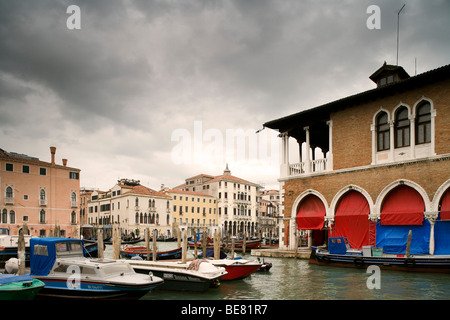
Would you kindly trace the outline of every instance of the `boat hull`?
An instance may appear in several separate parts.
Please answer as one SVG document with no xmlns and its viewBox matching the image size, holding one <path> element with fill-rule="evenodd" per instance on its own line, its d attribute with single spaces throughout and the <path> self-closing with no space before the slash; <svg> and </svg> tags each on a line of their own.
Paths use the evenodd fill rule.
<svg viewBox="0 0 450 320">
<path fill-rule="evenodd" d="M 16 247 L 0 247 L 0 268 L 2 269 L 4 268 L 7 261 L 12 258 L 17 258 L 18 256 L 18 248 Z M 25 252 L 25 265 L 28 267 L 30 263 L 30 254 L 29 247 L 26 247 Z"/>
<path fill-rule="evenodd" d="M 91 281 L 80 281 L 78 288 L 70 288 L 67 279 L 58 279 L 46 277 L 36 277 L 40 280 L 45 283 L 45 287 L 38 293 L 37 298 L 46 299 L 44 298 L 59 299 L 73 299 L 106 300 L 135 300 L 139 299 L 152 290 L 163 283 L 163 281 L 157 282 L 150 285 L 137 285 L 133 286 L 127 285 L 106 283 Z"/>
<path fill-rule="evenodd" d="M 38 293 L 44 288 L 44 283 L 36 279 L 32 279 L 31 281 L 23 281 L 15 282 L 3 285 L 0 288 L 0 300 L 33 300 Z"/>
<path fill-rule="evenodd" d="M 207 279 L 180 272 L 169 270 L 165 270 L 151 269 L 151 271 L 154 275 L 163 279 L 164 283 L 158 287 L 158 290 L 182 291 L 199 292 L 203 292 L 207 291 L 211 287 L 218 287 L 220 284 L 220 277 L 213 279 Z M 139 268 L 133 266 L 133 269 L 138 273 L 148 274 L 148 270 Z"/>
<path fill-rule="evenodd" d="M 221 278 L 222 282 L 223 281 L 243 279 L 249 276 L 260 269 L 262 265 L 261 263 L 252 262 L 248 262 L 244 263 L 237 260 L 230 260 L 224 259 L 222 260 L 209 260 L 213 265 L 219 267 L 223 267 L 228 273 Z"/>
<path fill-rule="evenodd" d="M 135 247 L 131 248 L 127 248 L 121 251 L 120 253 L 122 258 L 130 258 L 138 256 L 144 259 L 148 258 L 147 257 L 147 251 L 145 247 Z M 183 249 L 179 248 L 177 249 L 163 252 L 159 252 L 158 251 L 156 260 L 160 260 L 179 259 L 182 257 L 182 250 Z M 153 260 L 153 254 L 154 253 L 150 252 L 149 260 Z"/>
<path fill-rule="evenodd" d="M 377 257 L 371 256 L 354 255 L 344 254 L 331 254 L 325 251 L 317 251 L 317 249 L 313 249 L 310 256 L 309 263 L 318 265 L 327 266 L 347 267 L 356 268 L 366 268 L 371 265 L 375 265 L 380 267 L 380 269 L 415 272 L 449 273 L 450 273 L 450 256 L 430 256 L 426 255 L 422 256 L 412 256 L 408 257 L 393 255 L 385 255 Z"/>
<path fill-rule="evenodd" d="M 248 240 L 245 245 L 246 249 L 254 249 L 259 248 L 261 244 L 261 240 Z M 238 241 L 237 243 L 236 241 L 234 248 L 237 249 L 242 249 L 243 247 L 243 243 L 242 241 Z M 214 243 L 212 242 L 208 242 L 207 245 L 207 249 L 213 249 L 214 247 Z M 187 245 L 191 248 L 195 248 L 195 244 L 194 241 L 190 241 Z M 203 246 L 201 242 L 197 242 L 197 248 L 202 248 Z M 229 242 L 226 248 L 231 249 L 232 246 Z M 224 247 L 226 246 L 221 246 Z"/>
</svg>

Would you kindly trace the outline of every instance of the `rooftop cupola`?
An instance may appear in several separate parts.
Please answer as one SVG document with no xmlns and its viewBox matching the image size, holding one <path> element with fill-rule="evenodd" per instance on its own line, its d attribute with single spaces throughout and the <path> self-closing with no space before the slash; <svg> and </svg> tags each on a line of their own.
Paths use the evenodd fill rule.
<svg viewBox="0 0 450 320">
<path fill-rule="evenodd" d="M 387 85 L 404 80 L 410 78 L 409 74 L 400 66 L 393 65 L 389 65 L 384 62 L 383 66 L 373 73 L 369 78 L 377 84 L 377 87 L 381 87 Z"/>
</svg>

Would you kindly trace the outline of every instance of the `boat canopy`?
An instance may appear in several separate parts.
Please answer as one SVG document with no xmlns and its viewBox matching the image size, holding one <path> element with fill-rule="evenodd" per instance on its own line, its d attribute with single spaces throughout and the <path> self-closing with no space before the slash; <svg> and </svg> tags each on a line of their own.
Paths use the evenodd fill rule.
<svg viewBox="0 0 450 320">
<path fill-rule="evenodd" d="M 347 250 L 351 248 L 346 237 L 330 237 L 328 243 L 328 249 L 331 254 L 346 254 Z"/>
<path fill-rule="evenodd" d="M 326 211 L 323 203 L 317 196 L 313 195 L 308 195 L 301 201 L 297 216 L 296 218 L 297 222 L 297 228 L 304 230 L 322 230 L 324 226 L 324 219 Z"/>
<path fill-rule="evenodd" d="M 425 205 L 421 196 L 417 191 L 410 187 L 405 185 L 403 185 L 396 188 L 389 193 L 386 200 L 384 201 L 381 213 L 381 225 L 423 225 Z"/>
<path fill-rule="evenodd" d="M 47 237 L 49 238 L 30 238 L 30 274 L 34 276 L 44 276 L 48 275 L 55 262 L 57 257 L 72 256 L 85 256 L 86 252 L 82 240 L 78 239 Z"/>
</svg>

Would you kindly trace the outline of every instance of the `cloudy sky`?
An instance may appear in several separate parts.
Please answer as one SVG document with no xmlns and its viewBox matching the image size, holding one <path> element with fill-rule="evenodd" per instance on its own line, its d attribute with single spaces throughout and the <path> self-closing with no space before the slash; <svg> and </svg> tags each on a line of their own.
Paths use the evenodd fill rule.
<svg viewBox="0 0 450 320">
<path fill-rule="evenodd" d="M 400 15 L 399 63 L 412 76 L 450 63 L 450 0 L 395 0 L 347 1 L 323 0 L 89 0 L 0 0 L 0 148 L 50 161 L 50 146 L 57 147 L 56 162 L 67 157 L 69 166 L 81 169 L 81 186 L 110 189 L 118 178 L 136 179 L 156 190 L 163 184 L 172 187 L 183 183 L 185 178 L 202 173 L 220 175 L 227 163 L 235 176 L 276 188 L 279 171 L 276 133 L 266 129 L 256 134 L 265 122 L 375 87 L 368 77 L 385 62 L 396 64 L 397 12 L 406 3 Z M 366 13 L 370 4 L 380 7 L 380 29 L 368 29 L 367 24 L 373 13 Z M 73 12 L 66 13 L 70 4 L 80 7 L 81 29 L 68 29 L 67 21 L 73 22 Z M 235 135 L 244 146 L 245 154 L 239 156 L 229 137 Z"/>
</svg>

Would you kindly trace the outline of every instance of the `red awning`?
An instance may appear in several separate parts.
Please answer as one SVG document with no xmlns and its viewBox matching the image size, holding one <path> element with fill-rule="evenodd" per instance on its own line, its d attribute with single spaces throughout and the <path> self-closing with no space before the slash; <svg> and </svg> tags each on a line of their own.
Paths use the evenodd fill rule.
<svg viewBox="0 0 450 320">
<path fill-rule="evenodd" d="M 322 230 L 324 225 L 324 217 L 326 212 L 325 207 L 323 203 L 317 196 L 313 195 L 309 195 L 301 202 L 296 219 L 297 221 L 297 228 L 305 230 Z"/>
<path fill-rule="evenodd" d="M 360 192 L 354 191 L 349 191 L 342 198 L 336 210 L 335 217 L 335 221 L 333 233 L 333 237 L 347 237 L 351 248 L 362 248 L 362 246 L 369 244 L 369 228 L 370 222 L 368 218 L 370 211 L 369 205 L 365 197 Z"/>
<path fill-rule="evenodd" d="M 440 211 L 440 219 L 443 220 L 450 220 L 450 189 L 446 191 L 442 198 L 441 206 Z"/>
<path fill-rule="evenodd" d="M 424 217 L 424 211 L 425 207 L 424 202 L 421 196 L 417 191 L 410 187 L 402 185 L 396 188 L 389 193 L 385 201 L 384 201 L 381 213 L 381 225 L 422 225 Z"/>
</svg>

